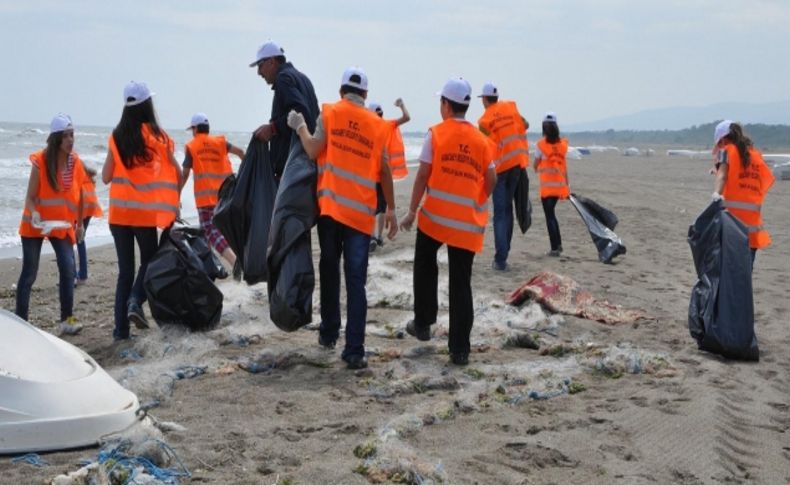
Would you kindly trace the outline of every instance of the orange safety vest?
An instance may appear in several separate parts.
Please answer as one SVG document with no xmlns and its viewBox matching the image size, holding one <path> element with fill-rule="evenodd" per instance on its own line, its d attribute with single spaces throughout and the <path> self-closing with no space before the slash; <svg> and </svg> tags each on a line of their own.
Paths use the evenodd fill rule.
<svg viewBox="0 0 790 485">
<path fill-rule="evenodd" d="M 566 156 L 568 148 L 568 141 L 562 138 L 558 143 L 550 144 L 543 138 L 537 142 L 538 149 L 542 152 L 543 156 L 536 169 L 540 179 L 540 198 L 557 197 L 563 199 L 567 199 L 570 194 L 570 190 L 567 178 L 567 169 Z"/>
<path fill-rule="evenodd" d="M 83 207 L 83 218 L 90 217 L 103 217 L 103 211 L 98 201 L 95 185 L 89 176 L 86 175 L 82 185 Z"/>
<path fill-rule="evenodd" d="M 326 146 L 317 159 L 318 171 L 317 193 L 320 215 L 326 216 L 366 234 L 373 234 L 377 202 L 376 185 L 381 169 L 381 156 L 389 135 L 389 125 L 375 114 L 347 100 L 343 99 L 335 104 L 323 104 L 321 114 L 326 136 Z"/>
<path fill-rule="evenodd" d="M 179 208 L 179 192 L 177 171 L 170 161 L 169 154 L 173 148 L 173 141 L 165 134 L 163 138 L 156 138 L 146 123 L 141 127 L 145 145 L 153 152 L 152 161 L 136 163 L 130 168 L 124 167 L 112 134 L 109 138 L 109 146 L 114 160 L 113 171 L 109 194 L 110 198 L 109 223 L 113 224 L 140 227 L 154 227 L 165 228 L 170 226 L 176 218 Z"/>
<path fill-rule="evenodd" d="M 194 173 L 194 194 L 197 208 L 216 206 L 218 199 L 218 190 L 224 181 L 232 172 L 232 167 L 228 157 L 227 142 L 224 136 L 213 136 L 203 133 L 198 133 L 191 141 L 186 144 L 186 148 L 192 156 L 192 166 Z"/>
<path fill-rule="evenodd" d="M 761 249 L 769 246 L 772 242 L 769 233 L 764 229 L 761 213 L 761 208 L 765 197 L 775 180 L 773 173 L 766 165 L 760 152 L 753 148 L 749 150 L 750 164 L 744 168 L 741 162 L 741 158 L 736 146 L 731 143 L 727 143 L 724 148 L 727 152 L 728 169 L 726 182 L 722 195 L 724 199 L 723 206 L 746 226 L 748 231 L 750 248 Z"/>
<path fill-rule="evenodd" d="M 25 207 L 19 228 L 19 236 L 35 238 L 56 238 L 60 239 L 68 238 L 73 245 L 76 241 L 74 225 L 78 217 L 78 208 L 80 197 L 80 189 L 84 178 L 86 178 L 81 160 L 76 152 L 72 152 L 73 162 L 73 182 L 69 189 L 54 190 L 49 183 L 47 175 L 46 152 L 43 150 L 30 155 L 29 160 L 38 164 L 39 176 L 38 191 L 35 204 L 35 210 L 39 212 L 42 221 L 67 221 L 72 223 L 72 227 L 65 229 L 54 229 L 47 235 L 42 234 L 41 230 L 32 226 L 32 215 Z"/>
<path fill-rule="evenodd" d="M 495 163 L 498 174 L 517 166 L 524 168 L 528 167 L 529 161 L 529 147 L 527 137 L 527 129 L 514 101 L 499 101 L 489 106 L 477 122 L 487 133 L 489 137 L 496 143 L 497 149 Z"/>
<path fill-rule="evenodd" d="M 388 145 L 388 153 L 390 166 L 393 180 L 399 180 L 408 176 L 408 170 L 405 157 L 405 150 L 402 135 L 396 120 L 389 121 L 392 127 L 392 129 Z"/>
<path fill-rule="evenodd" d="M 471 124 L 453 119 L 449 119 L 430 128 L 433 153 L 431 172 L 427 182 L 426 195 L 419 214 L 418 228 L 428 236 L 447 245 L 468 250 L 477 253 L 482 251 L 485 228 L 488 220 L 487 195 L 485 191 L 485 173 L 494 156 L 496 150 L 492 142 Z"/>
</svg>

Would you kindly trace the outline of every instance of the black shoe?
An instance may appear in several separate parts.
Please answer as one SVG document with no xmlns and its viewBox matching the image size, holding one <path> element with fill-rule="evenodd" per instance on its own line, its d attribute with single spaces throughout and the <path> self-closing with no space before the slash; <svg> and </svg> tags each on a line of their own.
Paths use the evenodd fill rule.
<svg viewBox="0 0 790 485">
<path fill-rule="evenodd" d="M 132 301 L 128 303 L 127 310 L 127 316 L 128 320 L 132 323 L 139 329 L 146 329 L 151 328 L 147 320 L 141 307 L 138 303 Z"/>
<path fill-rule="evenodd" d="M 241 263 L 239 259 L 237 259 L 234 264 L 232 272 L 232 276 L 235 281 L 240 282 L 242 278 L 242 268 Z"/>
<path fill-rule="evenodd" d="M 450 353 L 450 359 L 453 364 L 459 366 L 464 366 L 468 365 L 469 361 L 469 353 Z"/>
<path fill-rule="evenodd" d="M 415 337 L 421 341 L 429 341 L 431 337 L 430 327 L 422 328 L 424 327 L 417 327 L 413 319 L 407 323 L 406 328 L 406 332 Z"/>
<path fill-rule="evenodd" d="M 318 344 L 325 349 L 329 350 L 333 350 L 334 349 L 336 345 L 336 341 L 334 340 L 330 341 L 328 340 L 324 340 L 320 334 L 319 332 L 318 339 Z"/>
<path fill-rule="evenodd" d="M 347 363 L 347 368 L 354 370 L 366 368 L 368 364 L 366 357 L 363 355 L 349 355 L 351 356 L 343 357 L 343 360 Z"/>
<path fill-rule="evenodd" d="M 493 261 L 492 264 L 492 269 L 499 272 L 506 272 L 510 269 L 507 263 L 499 264 L 495 261 Z"/>
</svg>

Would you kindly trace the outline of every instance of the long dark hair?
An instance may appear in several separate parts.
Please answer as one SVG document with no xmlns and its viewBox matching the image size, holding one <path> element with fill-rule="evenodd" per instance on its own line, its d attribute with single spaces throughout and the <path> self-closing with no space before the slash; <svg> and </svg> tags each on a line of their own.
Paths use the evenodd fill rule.
<svg viewBox="0 0 790 485">
<path fill-rule="evenodd" d="M 58 157 L 63 138 L 64 132 L 59 130 L 58 132 L 50 133 L 47 139 L 47 146 L 45 150 L 45 160 L 47 175 L 47 179 L 50 186 L 54 191 L 59 191 L 60 187 L 58 181 L 58 176 L 57 167 Z"/>
<path fill-rule="evenodd" d="M 158 125 L 151 97 L 138 105 L 124 107 L 119 123 L 112 132 L 114 140 L 123 164 L 127 169 L 136 164 L 147 164 L 153 159 L 154 154 L 150 148 L 146 146 L 142 132 L 142 124 L 147 124 L 156 138 L 164 139 L 165 135 Z"/>
<path fill-rule="evenodd" d="M 552 121 L 544 121 L 542 124 L 542 131 L 543 135 L 546 139 L 549 144 L 554 144 L 560 141 L 560 133 L 559 128 L 556 122 Z"/>
<path fill-rule="evenodd" d="M 729 132 L 724 138 L 735 145 L 739 153 L 742 165 L 745 168 L 749 166 L 750 160 L 750 149 L 753 145 L 752 140 L 744 134 L 743 129 L 739 124 L 731 122 Z"/>
</svg>

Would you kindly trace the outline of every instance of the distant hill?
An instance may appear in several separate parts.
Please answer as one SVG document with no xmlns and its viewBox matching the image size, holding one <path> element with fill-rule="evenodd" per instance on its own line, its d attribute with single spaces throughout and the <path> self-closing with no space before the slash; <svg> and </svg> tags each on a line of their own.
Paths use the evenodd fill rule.
<svg viewBox="0 0 790 485">
<path fill-rule="evenodd" d="M 565 132 L 618 130 L 679 130 L 690 126 L 703 124 L 716 119 L 731 119 L 742 123 L 751 124 L 761 123 L 790 125 L 790 100 L 767 103 L 720 103 L 706 106 L 692 107 L 675 107 L 642 111 L 627 115 L 586 122 L 565 125 L 561 127 Z"/>
<path fill-rule="evenodd" d="M 654 145 L 701 149 L 712 148 L 714 128 L 720 120 L 695 126 L 679 130 L 615 130 L 597 131 L 563 132 L 563 136 L 567 137 L 572 145 L 576 146 L 595 145 L 608 145 L 620 147 Z M 752 124 L 745 124 L 744 128 L 746 133 L 754 142 L 757 147 L 764 151 L 790 151 L 790 126 L 786 125 Z"/>
</svg>

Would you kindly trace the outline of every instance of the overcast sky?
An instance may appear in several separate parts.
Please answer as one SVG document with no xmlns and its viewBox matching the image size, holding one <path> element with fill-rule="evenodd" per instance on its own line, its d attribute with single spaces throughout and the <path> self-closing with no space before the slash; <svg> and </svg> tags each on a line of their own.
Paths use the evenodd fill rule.
<svg viewBox="0 0 790 485">
<path fill-rule="evenodd" d="M 436 93 L 449 76 L 462 76 L 471 82 L 476 96 L 487 79 L 498 85 L 503 99 L 515 99 L 525 117 L 536 124 L 545 110 L 556 110 L 561 126 L 654 108 L 704 105 L 727 101 L 768 102 L 790 99 L 790 0 L 643 0 L 469 1 L 465 0 L 269 1 L 110 1 L 0 0 L 0 44 L 3 50 L 0 77 L 0 121 L 48 122 L 58 110 L 71 114 L 77 124 L 113 126 L 121 116 L 123 87 L 129 80 L 144 81 L 157 93 L 154 104 L 164 127 L 184 128 L 195 110 L 206 112 L 214 130 L 250 131 L 269 118 L 272 91 L 248 64 L 253 60 L 258 46 L 269 38 L 281 44 L 289 60 L 312 79 L 320 102 L 335 102 L 342 72 L 349 65 L 363 66 L 369 77 L 369 99 L 383 103 L 387 119 L 398 114 L 392 103 L 400 95 L 414 118 L 405 131 L 421 131 L 439 120 Z M 476 98 L 467 117 L 476 120 L 483 110 Z"/>
</svg>

